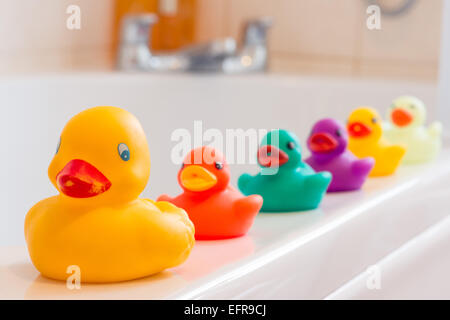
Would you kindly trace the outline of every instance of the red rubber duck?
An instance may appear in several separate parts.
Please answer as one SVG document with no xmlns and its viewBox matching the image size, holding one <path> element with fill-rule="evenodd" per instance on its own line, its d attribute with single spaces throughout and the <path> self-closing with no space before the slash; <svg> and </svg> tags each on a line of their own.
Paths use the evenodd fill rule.
<svg viewBox="0 0 450 320">
<path fill-rule="evenodd" d="M 230 176 L 229 167 L 223 155 L 213 148 L 205 146 L 193 150 L 187 155 L 178 174 L 178 181 L 184 192 L 173 199 L 166 195 L 159 196 L 158 201 L 168 201 L 179 207 L 183 208 L 188 214 L 195 227 L 195 238 L 199 240 L 212 240 L 238 237 L 246 234 L 252 225 L 255 217 L 261 208 L 263 201 L 262 197 L 258 195 L 244 196 L 236 189 L 229 184 Z"/>
</svg>

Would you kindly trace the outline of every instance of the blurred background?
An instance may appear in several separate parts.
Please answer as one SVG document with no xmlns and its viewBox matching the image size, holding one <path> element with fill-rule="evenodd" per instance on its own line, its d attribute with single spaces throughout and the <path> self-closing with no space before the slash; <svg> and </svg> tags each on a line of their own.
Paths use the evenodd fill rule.
<svg viewBox="0 0 450 320">
<path fill-rule="evenodd" d="M 90 0 L 18 0 L 0 0 L 0 72 L 7 73 L 42 71 L 47 72 L 58 71 L 109 70 L 113 69 L 120 19 L 126 13 L 154 12 L 160 17 L 153 30 L 152 45 L 154 49 L 177 49 L 183 46 L 229 36 L 238 38 L 244 22 L 248 19 L 263 16 L 271 16 L 275 20 L 269 34 L 270 71 L 287 73 L 361 77 L 375 77 L 436 82 L 438 77 L 443 0 L 342 0 L 338 1 L 320 0 Z M 381 30 L 369 30 L 366 26 L 367 17 L 366 8 L 375 2 L 385 11 L 394 13 L 383 15 Z M 71 30 L 64 27 L 69 16 L 66 12 L 68 5 L 78 5 L 81 10 L 81 29 Z M 396 10 L 405 6 L 404 10 Z"/>
</svg>

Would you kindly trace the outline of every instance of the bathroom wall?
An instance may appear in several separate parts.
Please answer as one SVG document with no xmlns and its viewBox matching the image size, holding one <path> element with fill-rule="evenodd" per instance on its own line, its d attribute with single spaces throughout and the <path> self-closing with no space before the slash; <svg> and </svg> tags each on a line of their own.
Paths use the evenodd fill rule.
<svg viewBox="0 0 450 320">
<path fill-rule="evenodd" d="M 272 56 L 272 69 L 289 72 L 392 77 L 436 80 L 438 67 L 441 21 L 442 0 L 417 0 L 415 5 L 406 14 L 396 17 L 381 17 L 381 30 L 369 30 L 366 26 L 367 15 L 366 10 L 370 1 L 364 0 L 342 0 L 338 1 L 320 0 L 208 0 L 202 2 L 199 20 L 201 24 L 198 30 L 200 39 L 229 35 L 238 36 L 242 22 L 249 18 L 266 15 L 274 17 L 274 25 L 269 37 Z M 391 5 L 397 4 L 403 1 L 390 0 Z M 378 1 L 385 4 L 389 1 Z"/>
<path fill-rule="evenodd" d="M 114 2 L 113 0 L 25 0 L 0 0 L 0 72 L 18 72 L 72 70 L 89 70 L 111 68 L 111 38 L 112 34 Z M 65 26 L 69 16 L 66 12 L 69 5 L 78 5 L 81 9 L 81 28 L 70 30 Z"/>
<path fill-rule="evenodd" d="M 271 70 L 292 73 L 396 78 L 436 81 L 438 72 L 442 0 L 417 0 L 415 6 L 403 16 L 393 18 L 382 17 L 380 30 L 369 30 L 366 26 L 368 0 L 198 0 L 197 37 L 198 42 L 219 37 L 238 36 L 242 24 L 246 19 L 261 16 L 273 16 L 275 22 L 270 34 Z M 112 39 L 114 0 L 39 0 L 0 0 L 0 7 L 0 72 L 75 70 L 107 69 L 112 67 Z M 66 9 L 71 3 L 81 6 L 81 30 L 69 30 L 65 27 L 68 16 Z M 395 0 L 390 3 L 402 2 Z"/>
</svg>

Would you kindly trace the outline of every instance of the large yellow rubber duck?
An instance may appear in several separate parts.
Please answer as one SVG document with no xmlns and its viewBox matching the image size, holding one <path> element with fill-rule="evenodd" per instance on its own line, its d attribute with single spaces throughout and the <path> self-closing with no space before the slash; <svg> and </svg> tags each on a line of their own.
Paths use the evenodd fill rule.
<svg viewBox="0 0 450 320">
<path fill-rule="evenodd" d="M 436 158 L 442 146 L 442 124 L 438 122 L 434 122 L 427 128 L 424 126 L 426 118 L 426 109 L 424 103 L 416 97 L 410 96 L 403 96 L 394 100 L 388 111 L 388 122 L 385 128 L 385 138 L 392 143 L 405 145 L 408 148 L 402 163 L 413 164 L 427 162 Z"/>
<path fill-rule="evenodd" d="M 64 281 L 73 273 L 77 272 L 81 277 L 81 282 L 98 283 L 123 281 L 148 276 L 178 265 L 186 260 L 194 244 L 194 228 L 185 211 L 167 202 L 158 202 L 137 198 L 146 185 L 150 174 L 150 156 L 145 134 L 139 122 L 131 113 L 117 107 L 96 107 L 84 111 L 73 117 L 67 124 L 62 133 L 57 152 L 48 169 L 49 178 L 60 194 L 41 201 L 28 212 L 25 222 L 25 237 L 32 262 L 43 276 Z"/>
<path fill-rule="evenodd" d="M 382 136 L 383 130 L 381 124 L 381 119 L 376 110 L 369 107 L 361 107 L 352 112 L 348 120 L 347 128 L 349 135 L 349 150 L 355 154 L 358 158 L 373 157 L 375 160 L 375 164 L 369 175 L 373 177 L 378 176 L 385 176 L 394 173 L 405 153 L 405 148 L 399 145 L 390 145 Z"/>
</svg>

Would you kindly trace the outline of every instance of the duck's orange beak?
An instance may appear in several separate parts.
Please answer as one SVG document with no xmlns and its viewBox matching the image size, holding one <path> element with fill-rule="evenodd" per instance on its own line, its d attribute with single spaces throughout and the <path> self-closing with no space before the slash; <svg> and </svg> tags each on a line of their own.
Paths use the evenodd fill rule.
<svg viewBox="0 0 450 320">
<path fill-rule="evenodd" d="M 56 182 L 61 192 L 70 197 L 77 198 L 88 198 L 96 196 L 107 191 L 111 186 L 111 182 L 97 169 L 94 166 L 83 160 L 76 159 L 69 161 L 66 165 L 58 174 L 56 178 Z"/>
<path fill-rule="evenodd" d="M 315 133 L 311 135 L 308 141 L 309 146 L 311 150 L 311 151 L 319 153 L 326 153 L 334 150 L 338 147 L 338 143 L 336 139 L 330 134 L 325 132 L 326 133 Z"/>
<path fill-rule="evenodd" d="M 258 161 L 261 166 L 266 167 L 279 167 L 283 165 L 289 161 L 289 157 L 288 154 L 276 147 L 271 145 L 266 145 L 259 148 L 257 156 Z"/>
<path fill-rule="evenodd" d="M 199 165 L 190 165 L 183 168 L 180 174 L 180 178 L 179 179 L 182 186 L 186 189 L 190 191 L 198 192 L 207 190 L 211 188 L 216 185 L 218 180 L 215 175 L 205 168 Z"/>
<path fill-rule="evenodd" d="M 350 135 L 355 138 L 359 138 L 367 136 L 372 132 L 372 129 L 366 125 L 361 122 L 353 122 L 348 125 L 347 129 Z"/>
<path fill-rule="evenodd" d="M 411 113 L 405 110 L 401 109 L 395 109 L 391 114 L 392 122 L 393 120 L 394 124 L 401 127 L 409 125 L 413 120 L 413 117 Z"/>
</svg>

